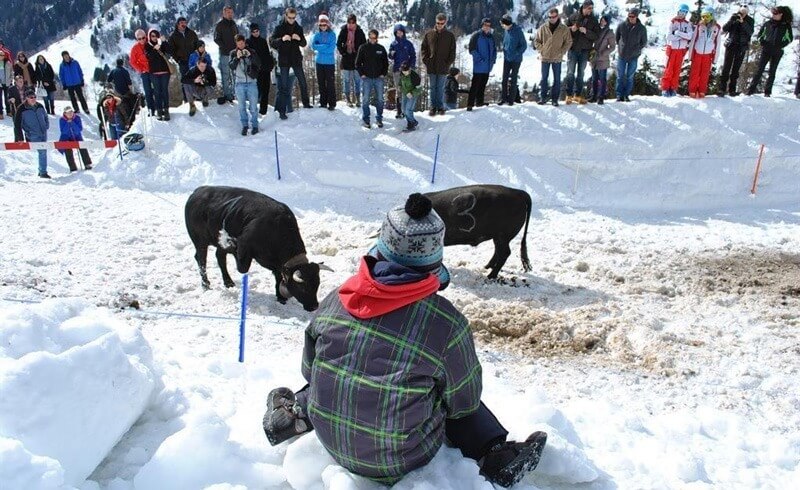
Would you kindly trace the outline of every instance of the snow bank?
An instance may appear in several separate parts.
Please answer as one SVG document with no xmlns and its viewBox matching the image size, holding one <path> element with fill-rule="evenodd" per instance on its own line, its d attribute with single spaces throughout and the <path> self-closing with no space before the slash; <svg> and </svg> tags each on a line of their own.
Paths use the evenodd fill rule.
<svg viewBox="0 0 800 490">
<path fill-rule="evenodd" d="M 85 300 L 49 300 L 39 305 L 14 306 L 0 310 L 0 443 L 0 481 L 21 483 L 8 488 L 50 488 L 62 484 L 77 485 L 83 482 L 139 417 L 150 399 L 156 385 L 156 376 L 149 346 L 138 330 L 121 324 L 105 311 L 92 308 Z"/>
</svg>

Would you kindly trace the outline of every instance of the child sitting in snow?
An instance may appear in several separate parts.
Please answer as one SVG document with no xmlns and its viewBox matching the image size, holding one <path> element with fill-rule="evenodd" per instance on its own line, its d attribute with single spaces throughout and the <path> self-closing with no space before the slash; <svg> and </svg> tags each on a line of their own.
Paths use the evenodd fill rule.
<svg viewBox="0 0 800 490">
<path fill-rule="evenodd" d="M 306 331 L 301 372 L 309 384 L 297 393 L 287 388 L 272 389 L 268 397 L 263 429 L 273 446 L 312 429 L 336 462 L 356 474 L 392 486 L 410 472 L 429 463 L 446 439 L 467 457 L 475 460 L 486 479 L 505 487 L 513 485 L 537 465 L 548 435 L 535 431 L 523 442 L 506 441 L 508 433 L 481 400 L 482 374 L 468 320 L 446 299 L 436 293 L 449 285 L 449 272 L 442 263 L 445 225 L 426 196 L 413 193 L 404 205 L 391 210 L 386 216 L 376 245 L 361 259 L 358 272 L 326 297 Z"/>
</svg>

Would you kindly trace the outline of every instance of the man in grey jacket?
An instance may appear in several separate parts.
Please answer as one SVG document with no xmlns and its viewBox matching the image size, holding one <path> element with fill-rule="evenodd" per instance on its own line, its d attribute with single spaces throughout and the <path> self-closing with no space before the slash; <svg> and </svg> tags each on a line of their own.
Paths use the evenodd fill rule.
<svg viewBox="0 0 800 490">
<path fill-rule="evenodd" d="M 647 45 L 647 35 L 646 28 L 638 18 L 640 11 L 636 7 L 629 11 L 626 21 L 619 24 L 616 31 L 616 41 L 618 50 L 617 69 L 617 101 L 623 102 L 630 102 L 629 97 L 633 89 L 634 77 L 637 68 L 638 60 L 643 48 Z"/>
</svg>

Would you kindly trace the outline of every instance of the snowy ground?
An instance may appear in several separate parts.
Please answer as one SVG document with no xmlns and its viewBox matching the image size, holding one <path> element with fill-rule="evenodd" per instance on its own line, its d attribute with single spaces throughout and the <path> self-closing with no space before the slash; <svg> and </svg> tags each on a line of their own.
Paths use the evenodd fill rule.
<svg viewBox="0 0 800 490">
<path fill-rule="evenodd" d="M 322 277 L 321 295 L 331 291 L 353 272 L 358 256 L 366 251 L 385 211 L 409 193 L 472 183 L 498 183 L 526 189 L 536 202 L 527 239 L 533 272 L 522 272 L 518 236 L 499 283 L 485 282 L 483 268 L 492 246 L 447 248 L 445 256 L 454 281 L 445 294 L 472 320 L 484 369 L 485 400 L 517 439 L 542 429 L 551 435 L 541 465 L 517 488 L 785 488 L 800 477 L 800 376 L 796 360 L 800 350 L 800 106 L 794 98 L 702 100 L 643 98 L 629 104 L 556 108 L 531 105 L 454 112 L 432 119 L 420 114 L 421 131 L 405 135 L 393 118 L 384 130 L 361 130 L 355 110 L 298 110 L 285 123 L 268 114 L 257 137 L 239 137 L 236 108 L 211 106 L 189 119 L 185 107 L 175 110 L 172 123 L 148 123 L 148 148 L 119 160 L 115 153 L 95 154 L 96 170 L 68 175 L 62 156 L 50 152 L 52 182 L 35 178 L 35 154 L 0 152 L 0 222 L 5 230 L 0 273 L 0 480 L 12 488 L 376 488 L 335 465 L 312 434 L 272 449 L 260 429 L 266 392 L 277 385 L 298 387 L 302 332 L 310 316 L 295 301 L 283 306 L 274 300 L 272 275 L 257 266 L 252 272 L 246 362 L 236 363 L 239 289 L 225 290 L 215 266 L 209 271 L 213 289 L 203 292 L 182 218 L 184 199 L 198 184 L 231 184 L 257 189 L 289 204 L 296 213 L 310 255 L 336 269 Z M 397 488 L 492 488 L 456 450 L 443 449 L 432 464 L 403 480 Z M 767 147 L 757 196 L 749 195 L 758 147 Z M 429 184 L 437 133 L 441 135 L 435 186 Z M 274 131 L 278 131 L 282 181 L 276 181 Z M 0 123 L 0 139 L 11 140 L 10 120 Z M 205 315 L 217 318 L 163 316 L 159 312 Z M 96 138 L 96 121 L 91 120 L 86 138 Z"/>
</svg>

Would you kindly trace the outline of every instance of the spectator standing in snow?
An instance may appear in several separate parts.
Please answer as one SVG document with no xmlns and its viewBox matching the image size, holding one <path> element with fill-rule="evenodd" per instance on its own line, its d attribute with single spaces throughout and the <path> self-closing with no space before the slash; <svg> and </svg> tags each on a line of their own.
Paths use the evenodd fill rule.
<svg viewBox="0 0 800 490">
<path fill-rule="evenodd" d="M 158 120 L 170 121 L 169 106 L 169 81 L 171 74 L 167 54 L 171 52 L 171 47 L 161 35 L 159 31 L 152 29 L 148 31 L 148 40 L 144 48 L 150 69 L 156 113 Z"/>
<path fill-rule="evenodd" d="M 553 74 L 553 85 L 550 94 L 550 100 L 553 106 L 558 106 L 558 100 L 560 96 L 561 78 L 561 68 L 564 56 L 569 50 L 572 44 L 572 34 L 569 28 L 562 23 L 557 8 L 551 8 L 548 12 L 548 22 L 538 28 L 534 38 L 534 47 L 540 54 L 542 78 L 540 83 L 541 93 L 539 104 L 544 106 L 548 101 L 548 79 L 551 69 Z"/>
<path fill-rule="evenodd" d="M 565 78 L 566 104 L 576 103 L 585 104 L 586 100 L 583 96 L 584 74 L 590 51 L 600 32 L 598 20 L 593 14 L 593 0 L 585 0 L 579 10 L 575 12 L 568 18 L 567 25 L 571 32 L 572 42 L 568 55 L 567 73 Z"/>
<path fill-rule="evenodd" d="M 430 95 L 430 106 L 429 115 L 445 114 L 444 95 L 444 89 L 449 68 L 455 60 L 456 42 L 454 34 L 446 28 L 447 18 L 444 13 L 438 13 L 435 19 L 435 27 L 425 33 L 421 46 L 421 58 L 427 69 Z"/>
<path fill-rule="evenodd" d="M 35 91 L 29 88 L 24 93 L 24 101 L 15 115 L 15 141 L 40 142 L 47 142 L 47 132 L 49 128 L 49 120 L 46 112 L 43 106 L 37 102 Z M 47 172 L 47 150 L 42 149 L 38 150 L 38 176 L 47 179 L 51 178 Z"/>
<path fill-rule="evenodd" d="M 83 93 L 84 81 L 84 75 L 80 65 L 77 60 L 72 59 L 68 51 L 62 51 L 62 62 L 59 69 L 59 77 L 63 87 L 68 91 L 71 102 L 76 112 L 79 112 L 78 107 L 78 101 L 80 101 L 81 107 L 85 113 L 89 112 L 88 106 Z"/>
<path fill-rule="evenodd" d="M 512 106 L 519 96 L 519 92 L 517 80 L 524 52 L 527 48 L 527 43 L 524 34 L 519 26 L 513 22 L 511 16 L 507 14 L 502 17 L 500 22 L 502 27 L 505 31 L 503 42 L 503 52 L 504 58 L 502 80 L 501 85 L 501 100 L 497 103 L 500 105 L 507 104 Z"/>
<path fill-rule="evenodd" d="M 461 71 L 455 67 L 451 67 L 446 80 L 445 89 L 445 105 L 448 110 L 453 110 L 458 108 L 458 94 L 463 93 L 468 94 L 469 90 L 460 88 L 456 77 Z"/>
<path fill-rule="evenodd" d="M 189 57 L 199 39 L 196 33 L 192 29 L 188 28 L 188 22 L 186 18 L 182 16 L 176 20 L 175 30 L 170 35 L 168 40 L 172 49 L 171 54 L 174 60 L 178 63 L 180 79 L 189 71 Z M 184 102 L 188 101 L 187 95 L 184 91 L 183 96 Z"/>
<path fill-rule="evenodd" d="M 609 15 L 602 15 L 599 22 L 600 28 L 600 32 L 594 46 L 595 53 L 592 65 L 593 97 L 588 102 L 596 102 L 600 105 L 603 105 L 607 90 L 607 72 L 610 65 L 610 56 L 616 47 L 615 35 L 611 30 L 609 24 L 611 19 Z"/>
<path fill-rule="evenodd" d="M 31 65 L 25 52 L 21 51 L 17 55 L 17 60 L 14 65 L 14 74 L 23 76 L 23 78 L 26 87 L 35 87 L 37 81 L 35 77 L 35 67 Z"/>
<path fill-rule="evenodd" d="M 130 63 L 134 70 L 140 74 L 142 84 L 147 108 L 150 116 L 155 116 L 156 107 L 154 96 L 152 76 L 150 70 L 150 66 L 146 52 L 147 40 L 147 35 L 143 29 L 137 29 L 135 32 L 135 38 L 136 42 L 130 52 Z"/>
<path fill-rule="evenodd" d="M 361 100 L 362 106 L 362 118 L 364 127 L 370 128 L 370 97 L 374 91 L 376 106 L 376 123 L 379 128 L 383 128 L 384 88 L 385 77 L 388 73 L 389 64 L 386 49 L 378 41 L 378 31 L 373 29 L 368 32 L 368 42 L 360 47 L 357 54 L 355 66 L 361 78 L 362 92 Z"/>
<path fill-rule="evenodd" d="M 20 107 L 25 101 L 25 95 L 26 88 L 24 84 L 24 78 L 20 75 L 16 75 L 14 78 L 14 84 L 10 87 L 8 91 L 7 106 L 9 115 L 16 121 L 15 117 Z"/>
<path fill-rule="evenodd" d="M 388 57 L 392 62 L 392 69 L 393 85 L 396 90 L 396 118 L 402 118 L 402 100 L 400 100 L 399 82 L 401 75 L 401 67 L 405 62 L 411 67 L 416 67 L 417 62 L 415 49 L 412 43 L 406 37 L 406 27 L 402 24 L 396 24 L 393 29 L 394 39 L 390 45 Z"/>
<path fill-rule="evenodd" d="M 251 35 L 246 42 L 246 46 L 251 52 L 256 54 L 261 64 L 257 80 L 257 85 L 259 101 L 259 113 L 264 116 L 267 113 L 269 105 L 269 95 L 271 83 L 271 73 L 274 67 L 275 63 L 269 44 L 265 38 L 261 36 L 260 25 L 256 23 L 251 23 L 249 27 Z"/>
<path fill-rule="evenodd" d="M 322 301 L 319 312 L 306 328 L 302 373 L 309 385 L 295 394 L 288 388 L 276 388 L 269 393 L 264 421 L 265 434 L 273 445 L 312 430 L 336 462 L 352 472 L 385 485 L 393 485 L 410 472 L 431 462 L 446 439 L 466 456 L 477 461 L 482 475 L 505 488 L 514 484 L 536 466 L 547 437 L 543 432 L 533 432 L 524 443 L 506 441 L 508 433 L 481 400 L 482 374 L 468 320 L 445 298 L 436 293 L 449 285 L 449 273 L 442 263 L 445 225 L 426 196 L 412 194 L 404 205 L 394 208 L 386 215 L 376 246 L 360 260 L 358 272 Z"/>
<path fill-rule="evenodd" d="M 181 81 L 188 98 L 190 108 L 189 115 L 194 116 L 197 112 L 195 101 L 199 99 L 204 107 L 208 106 L 212 88 L 215 87 L 217 82 L 216 75 L 213 69 L 209 67 L 204 58 L 200 58 L 195 66 L 188 71 Z M 245 102 L 240 100 L 241 103 Z"/>
<path fill-rule="evenodd" d="M 671 20 L 667 37 L 666 54 L 667 60 L 665 69 L 661 81 L 662 96 L 669 97 L 676 96 L 679 85 L 679 79 L 683 61 L 694 33 L 694 26 L 685 18 L 689 11 L 689 6 L 682 3 L 679 7 L 675 17 Z"/>
<path fill-rule="evenodd" d="M 36 59 L 35 68 L 35 77 L 39 84 L 44 89 L 46 94 L 43 98 L 46 112 L 51 115 L 55 115 L 54 108 L 54 94 L 56 90 L 55 74 L 52 65 L 45 59 L 43 55 L 38 55 Z M 0 104 L 0 112 L 2 107 Z"/>
<path fill-rule="evenodd" d="M 337 42 L 337 37 L 330 27 L 330 20 L 324 11 L 318 18 L 318 26 L 319 30 L 314 36 L 312 40 L 312 47 L 315 53 L 316 73 L 319 84 L 320 103 L 320 107 L 334 110 L 336 105 L 335 70 L 335 57 Z"/>
<path fill-rule="evenodd" d="M 190 69 L 196 66 L 198 62 L 201 58 L 206 60 L 207 68 L 213 68 L 212 59 L 206 50 L 205 41 L 199 40 L 196 45 L 195 49 L 189 56 L 188 65 Z"/>
<path fill-rule="evenodd" d="M 474 106 L 484 106 L 485 91 L 489 76 L 496 61 L 497 51 L 493 35 L 492 23 L 490 18 L 487 17 L 482 19 L 481 29 L 474 33 L 471 37 L 468 45 L 468 49 L 473 61 L 473 71 L 467 105 L 467 111 L 471 111 Z"/>
<path fill-rule="evenodd" d="M 8 113 L 13 117 L 12 106 L 8 99 L 10 96 L 9 90 L 14 86 L 14 74 L 13 65 L 10 60 L 7 59 L 6 51 L 0 50 L 0 119 L 4 119 L 3 110 L 3 104 L 6 104 Z"/>
<path fill-rule="evenodd" d="M 223 7 L 222 17 L 215 26 L 214 35 L 214 42 L 219 46 L 219 64 L 223 94 L 217 101 L 219 105 L 233 101 L 234 93 L 229 64 L 229 53 L 236 49 L 235 36 L 239 34 L 238 27 L 233 19 L 234 13 L 232 6 L 227 5 Z"/>
<path fill-rule="evenodd" d="M 756 38 L 761 46 L 757 70 L 747 91 L 747 95 L 752 95 L 756 93 L 767 64 L 770 66 L 764 92 L 766 98 L 771 95 L 778 65 L 783 54 L 783 49 L 793 40 L 792 27 L 793 14 L 789 6 L 777 6 L 771 10 L 772 18 L 763 24 Z"/>
<path fill-rule="evenodd" d="M 249 126 L 252 130 L 251 134 L 255 135 L 259 133 L 258 114 L 258 96 L 257 81 L 260 68 L 260 61 L 257 55 L 246 47 L 246 41 L 243 35 L 238 34 L 236 38 L 236 49 L 230 53 L 230 68 L 233 76 L 236 96 L 239 106 L 239 114 L 242 127 L 242 135 L 246 137 L 248 130 L 248 110 L 250 115 Z"/>
<path fill-rule="evenodd" d="M 364 32 L 357 23 L 357 19 L 354 14 L 350 14 L 347 19 L 347 23 L 341 27 L 339 35 L 337 39 L 337 48 L 340 54 L 341 60 L 341 70 L 343 81 L 345 100 L 350 107 L 358 105 L 361 91 L 360 77 L 355 67 L 355 61 L 359 48 L 368 41 L 367 40 Z"/>
<path fill-rule="evenodd" d="M 297 12 L 295 8 L 289 7 L 284 10 L 284 18 L 275 28 L 270 39 L 270 45 L 278 51 L 278 64 L 281 75 L 276 103 L 281 119 L 286 119 L 287 105 L 291 104 L 291 88 L 288 84 L 289 80 L 288 72 L 291 70 L 296 77 L 300 88 L 302 104 L 306 108 L 311 108 L 307 84 L 302 64 L 302 48 L 308 45 L 302 28 L 297 21 Z"/>
<path fill-rule="evenodd" d="M 725 53 L 723 66 L 719 82 L 718 96 L 724 97 L 726 93 L 731 96 L 738 96 L 737 85 L 741 65 L 750 45 L 750 40 L 754 31 L 754 20 L 749 14 L 749 9 L 746 5 L 742 5 L 737 13 L 733 14 L 729 20 L 722 29 L 728 36 L 725 42 Z"/>
<path fill-rule="evenodd" d="M 647 44 L 647 35 L 646 28 L 638 18 L 640 12 L 638 8 L 632 8 L 627 15 L 627 21 L 621 22 L 616 29 L 616 42 L 618 51 L 617 66 L 617 101 L 624 102 L 629 102 L 633 88 L 635 72 L 637 68 L 639 56 Z"/>
<path fill-rule="evenodd" d="M 410 66 L 409 62 L 404 62 L 401 66 L 398 93 L 399 103 L 402 103 L 404 116 L 407 122 L 407 131 L 414 131 L 418 125 L 418 121 L 414 118 L 414 112 L 417 100 L 421 92 L 420 86 L 421 79 L 418 73 Z"/>
<path fill-rule="evenodd" d="M 707 92 L 711 68 L 715 61 L 718 53 L 721 29 L 714 19 L 714 13 L 712 7 L 704 7 L 701 15 L 701 19 L 695 29 L 689 48 L 691 55 L 691 61 L 688 88 L 690 98 L 704 98 Z"/>
<path fill-rule="evenodd" d="M 59 141 L 83 141 L 82 131 L 83 127 L 80 115 L 75 113 L 72 107 L 68 106 L 63 111 L 62 116 L 59 120 L 60 134 Z M 67 149 L 58 151 L 65 155 L 70 172 L 78 171 L 72 149 Z M 92 162 L 87 149 L 79 149 L 79 154 L 82 161 L 84 169 L 88 170 L 92 168 Z"/>
<path fill-rule="evenodd" d="M 1 38 L 0 41 L 0 49 L 4 54 L 5 52 L 5 57 L 10 63 L 13 58 L 12 53 L 12 52 L 4 43 L 4 42 Z"/>
<path fill-rule="evenodd" d="M 108 82 L 112 84 L 116 93 L 122 96 L 126 95 L 132 91 L 132 82 L 129 71 L 124 66 L 124 61 L 121 57 L 116 60 L 116 67 L 108 74 Z"/>
</svg>

